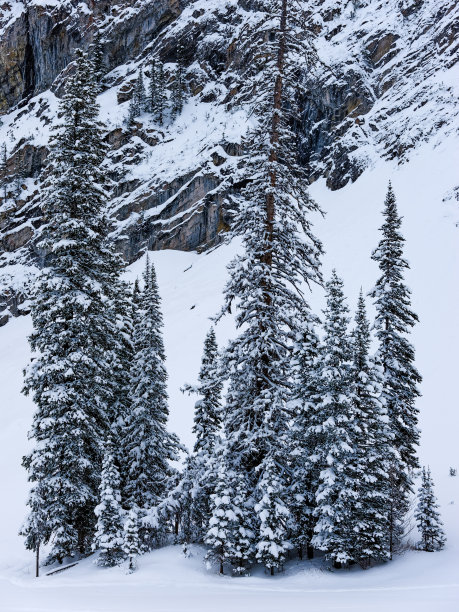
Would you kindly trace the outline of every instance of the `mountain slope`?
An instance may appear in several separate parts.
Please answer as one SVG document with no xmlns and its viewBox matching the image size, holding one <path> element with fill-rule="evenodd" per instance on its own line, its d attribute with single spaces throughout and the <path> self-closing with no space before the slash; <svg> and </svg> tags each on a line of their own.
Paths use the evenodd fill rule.
<svg viewBox="0 0 459 612">
<path fill-rule="evenodd" d="M 0 143 L 6 144 L 6 173 L 0 172 L 0 263 L 2 270 L 3 321 L 18 311 L 18 306 L 27 294 L 27 282 L 18 281 L 15 263 L 42 264 L 34 246 L 41 225 L 40 184 L 50 129 L 56 121 L 57 100 L 77 45 L 88 49 L 98 31 L 102 39 L 105 74 L 100 102 L 111 148 L 105 163 L 114 239 L 128 263 L 134 261 L 146 248 L 191 250 L 214 245 L 229 222 L 223 195 L 234 186 L 231 179 L 242 155 L 241 140 L 254 119 L 250 113 L 257 99 L 239 96 L 253 59 L 245 55 L 240 36 L 250 27 L 255 33 L 261 21 L 254 0 L 213 0 L 142 2 L 125 0 L 97 2 L 27 0 L 7 3 L 0 19 L 1 109 Z M 307 11 L 306 27 L 315 40 L 317 59 L 313 68 L 304 61 L 305 80 L 300 83 L 303 113 L 299 131 L 302 159 L 313 181 L 326 176 L 328 186 L 337 190 L 383 158 L 407 162 L 424 142 L 439 143 L 458 130 L 457 84 L 459 80 L 457 33 L 459 7 L 454 0 L 361 0 L 345 1 L 313 0 L 302 2 Z M 172 88 L 180 46 L 189 96 L 181 117 L 160 126 L 145 112 L 130 130 L 125 124 L 133 83 L 141 67 L 149 81 L 149 58 L 153 54 L 165 64 L 167 86 Z"/>
</svg>

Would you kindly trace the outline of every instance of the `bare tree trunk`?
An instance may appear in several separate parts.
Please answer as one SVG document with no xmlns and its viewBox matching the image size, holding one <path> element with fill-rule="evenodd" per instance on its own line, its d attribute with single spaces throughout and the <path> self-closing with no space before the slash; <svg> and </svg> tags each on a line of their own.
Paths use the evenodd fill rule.
<svg viewBox="0 0 459 612">
<path fill-rule="evenodd" d="M 39 575 L 39 562 L 40 546 L 41 545 L 37 544 L 36 551 L 36 562 L 35 571 L 35 575 L 38 579 Z"/>
<path fill-rule="evenodd" d="M 280 133 L 279 134 L 283 95 L 283 81 L 285 66 L 286 38 L 287 22 L 287 12 L 288 0 L 282 0 L 278 53 L 277 60 L 277 72 L 274 89 L 273 110 L 271 132 L 270 136 L 269 173 L 269 180 L 271 189 L 266 198 L 266 226 L 267 240 L 269 245 L 267 250 L 264 254 L 264 263 L 270 266 L 272 265 L 272 252 L 273 234 L 275 214 L 275 198 L 274 193 L 277 183 L 277 174 L 274 165 L 278 160 L 277 150 Z M 269 305 L 271 301 L 270 295 L 266 294 L 265 301 Z"/>
<path fill-rule="evenodd" d="M 276 211 L 274 190 L 277 184 L 277 175 L 275 164 L 278 158 L 277 150 L 280 133 L 280 122 L 283 92 L 283 80 L 285 64 L 287 18 L 287 8 L 288 0 L 282 0 L 281 15 L 279 35 L 279 43 L 276 66 L 277 72 L 274 89 L 272 121 L 271 121 L 268 177 L 271 188 L 266 196 L 266 216 L 265 221 L 266 243 L 261 260 L 263 264 L 272 267 L 273 261 L 274 224 Z M 265 374 L 269 370 L 270 358 L 269 354 L 263 354 L 262 359 L 262 374 L 258 384 L 260 392 L 262 384 L 261 380 L 270 378 Z M 271 290 L 262 282 L 263 298 L 264 302 L 268 307 L 272 304 Z M 262 322 L 260 326 L 261 336 L 266 331 Z"/>
</svg>

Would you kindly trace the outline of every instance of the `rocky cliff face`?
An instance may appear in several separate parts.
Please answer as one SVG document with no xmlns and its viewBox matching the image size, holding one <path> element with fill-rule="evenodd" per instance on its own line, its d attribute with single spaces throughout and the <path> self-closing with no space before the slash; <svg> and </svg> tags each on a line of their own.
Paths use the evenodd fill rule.
<svg viewBox="0 0 459 612">
<path fill-rule="evenodd" d="M 256 0 L 117 0 L 89 1 L 32 0 L 0 2 L 0 144 L 6 144 L 6 162 L 0 174 L 0 247 L 9 297 L 3 305 L 13 304 L 22 288 L 10 288 L 15 264 L 41 262 L 33 248 L 40 226 L 40 177 L 46 157 L 50 126 L 56 121 L 57 96 L 70 69 L 75 47 L 89 48 L 97 31 L 102 41 L 104 72 L 100 102 L 111 148 L 106 160 L 107 185 L 112 191 L 110 210 L 113 220 L 113 237 L 127 261 L 134 261 L 145 248 L 197 249 L 214 244 L 229 222 L 222 203 L 222 185 L 234 190 L 230 177 L 240 161 L 241 139 L 251 122 L 251 99 L 240 101 L 238 94 L 248 61 L 240 47 L 240 31 L 257 27 Z M 317 60 L 312 68 L 305 63 L 306 81 L 302 86 L 303 114 L 299 129 L 302 157 L 312 181 L 323 176 L 332 190 L 340 188 L 380 157 L 407 159 L 422 139 L 441 139 L 444 133 L 457 128 L 458 109 L 454 92 L 454 74 L 457 67 L 459 8 L 455 0 L 303 0 L 308 13 L 305 26 L 315 38 Z M 180 46 L 189 97 L 181 116 L 159 127 L 147 112 L 128 130 L 125 120 L 133 83 L 142 68 L 148 86 L 149 62 L 152 53 L 165 64 L 166 80 L 172 85 Z"/>
<path fill-rule="evenodd" d="M 17 2 L 4 2 L 0 7 L 0 112 L 5 112 L 15 105 L 53 86 L 71 62 L 76 48 L 88 48 L 98 30 L 103 31 L 106 37 L 105 62 L 107 71 L 137 56 L 162 27 L 177 17 L 186 2 L 178 0 L 89 0 L 85 2 L 77 0 L 24 0 Z"/>
</svg>

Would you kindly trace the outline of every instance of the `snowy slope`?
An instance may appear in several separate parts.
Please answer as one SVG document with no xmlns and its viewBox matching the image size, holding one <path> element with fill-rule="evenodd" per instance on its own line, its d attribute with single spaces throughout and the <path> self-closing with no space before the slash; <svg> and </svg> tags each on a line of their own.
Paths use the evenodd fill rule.
<svg viewBox="0 0 459 612">
<path fill-rule="evenodd" d="M 240 141 L 249 126 L 255 99 L 239 100 L 238 93 L 250 62 L 241 49 L 244 28 L 260 29 L 263 15 L 250 10 L 252 3 L 235 0 L 115 0 L 98 3 L 73 0 L 27 0 L 2 4 L 0 24 L 13 49 L 21 40 L 17 31 L 26 11 L 41 6 L 30 27 L 41 59 L 48 58 L 38 72 L 46 80 L 34 83 L 33 96 L 10 108 L 0 119 L 0 144 L 6 144 L 8 161 L 7 185 L 12 194 L 18 169 L 24 168 L 28 178 L 22 182 L 18 204 L 11 196 L 4 203 L 0 192 L 0 308 L 6 312 L 10 304 L 1 305 L 3 294 L 27 292 L 29 288 L 11 285 L 9 263 L 31 261 L 30 245 L 36 239 L 41 220 L 39 189 L 51 125 L 56 124 L 57 95 L 61 95 L 66 63 L 73 61 L 73 31 L 81 32 L 83 48 L 88 48 L 93 36 L 86 25 L 87 20 L 100 29 L 105 47 L 104 91 L 99 98 L 111 148 L 105 165 L 112 189 L 110 210 L 117 246 L 128 261 L 133 262 L 145 247 L 191 249 L 217 241 L 220 228 L 228 221 L 222 198 L 215 194 L 217 187 L 231 182 L 232 170 L 240 161 Z M 457 132 L 459 117 L 457 102 L 459 77 L 457 35 L 459 4 L 453 0 L 299 0 L 308 12 L 306 23 L 317 35 L 318 64 L 309 73 L 303 92 L 302 150 L 312 178 L 324 177 L 337 189 L 382 158 L 409 160 L 424 142 L 438 143 Z M 178 45 L 184 44 L 185 77 L 190 95 L 181 117 L 160 126 L 145 112 L 130 131 L 125 124 L 131 90 L 141 67 L 149 85 L 149 60 L 152 51 L 165 63 L 166 81 L 173 82 Z M 47 53 L 60 26 L 66 49 L 65 57 L 49 59 Z M 163 29 L 153 25 L 159 18 L 158 9 L 169 5 L 174 15 Z M 13 68 L 0 55 L 0 74 L 13 75 Z M 40 33 L 49 30 L 50 39 L 41 40 Z M 57 78 L 49 91 L 50 71 Z M 24 69 L 16 65 L 18 76 Z"/>
<path fill-rule="evenodd" d="M 370 289 L 377 276 L 377 268 L 369 256 L 377 241 L 387 180 L 391 177 L 404 221 L 406 252 L 412 268 L 406 278 L 413 291 L 414 307 L 421 321 L 412 335 L 417 351 L 417 364 L 424 377 L 420 402 L 422 435 L 421 460 L 432 468 L 448 538 L 447 548 L 439 553 L 410 552 L 390 564 L 364 572 L 357 570 L 333 573 L 322 571 L 320 562 L 288 565 L 285 575 L 270 579 L 259 572 L 247 579 L 220 578 L 205 568 L 198 548 L 191 559 L 183 559 L 179 548 L 170 547 L 141 558 L 139 572 L 126 576 L 123 569 L 103 570 L 93 567 L 91 558 L 65 573 L 37 580 L 33 578 L 33 556 L 23 549 L 21 540 L 16 534 L 25 511 L 27 485 L 20 461 L 28 446 L 26 435 L 34 409 L 30 400 L 20 395 L 21 371 L 28 358 L 26 336 L 30 329 L 30 318 L 14 319 L 0 330 L 0 469 L 4 495 L 0 507 L 0 609 L 6 612 L 67 610 L 80 612 L 146 610 L 170 612 L 247 609 L 253 611 L 277 612 L 286 607 L 331 610 L 454 611 L 459 608 L 459 477 L 449 477 L 449 466 L 459 467 L 457 390 L 457 370 L 459 362 L 459 286 L 457 279 L 459 256 L 458 202 L 454 195 L 458 183 L 459 149 L 457 140 L 450 137 L 435 147 L 426 143 L 403 167 L 391 162 L 380 162 L 353 184 L 333 193 L 320 180 L 310 190 L 327 213 L 325 219 L 316 219 L 316 231 L 325 244 L 324 272 L 327 276 L 334 265 L 343 277 L 351 308 L 355 307 L 359 288 Z M 225 266 L 238 246 L 234 243 L 204 254 L 164 251 L 151 254 L 157 268 L 165 317 L 165 336 L 168 361 L 171 427 L 187 445 L 192 442 L 191 431 L 193 399 L 182 395 L 178 388 L 185 382 L 193 382 L 198 371 L 203 339 L 210 323 L 208 318 L 217 312 L 226 275 Z M 217 326 L 217 338 L 221 344 L 234 332 L 228 319 Z M 310 300 L 318 313 L 324 296 L 318 288 Z M 127 272 L 133 278 L 142 271 L 143 260 L 139 260 Z"/>
</svg>

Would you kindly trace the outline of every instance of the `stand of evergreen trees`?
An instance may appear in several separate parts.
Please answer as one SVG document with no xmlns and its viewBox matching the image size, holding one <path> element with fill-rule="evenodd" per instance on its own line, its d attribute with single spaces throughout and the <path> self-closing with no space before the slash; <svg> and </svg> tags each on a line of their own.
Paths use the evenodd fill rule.
<svg viewBox="0 0 459 612">
<path fill-rule="evenodd" d="M 156 545 L 163 535 L 159 529 L 151 530 L 142 523 L 142 517 L 165 497 L 174 472 L 169 462 L 177 459 L 179 440 L 167 431 L 168 411 L 160 303 L 154 267 L 147 262 L 142 291 L 136 286 L 134 294 L 120 278 L 122 263 L 108 239 L 109 226 L 105 211 L 107 197 L 100 165 L 104 157 L 103 128 L 98 119 L 96 70 L 86 53 L 77 50 L 74 74 L 70 77 L 60 105 L 61 121 L 51 141 L 47 179 L 42 202 L 45 221 L 40 247 L 46 252 L 46 264 L 36 289 L 32 314 L 34 330 L 30 338 L 31 350 L 36 353 L 25 374 L 24 392 L 32 394 L 37 408 L 30 434 L 35 446 L 24 462 L 32 485 L 28 503 L 30 512 L 22 530 L 28 548 L 38 551 L 42 544 L 51 543 L 50 562 L 89 553 L 94 546 L 102 550 L 98 561 L 103 565 L 112 565 L 128 555 L 132 566 L 138 550 L 145 551 Z"/>
<path fill-rule="evenodd" d="M 172 121 L 181 115 L 187 95 L 187 86 L 185 78 L 185 70 L 183 54 L 183 47 L 179 46 L 177 52 L 176 67 L 173 73 L 166 76 L 164 65 L 154 54 L 149 62 L 148 69 L 149 79 L 148 92 L 144 83 L 144 68 L 140 66 L 133 88 L 128 112 L 127 125 L 132 126 L 136 119 L 145 112 L 150 113 L 154 121 L 163 127 L 168 117 Z"/>
<path fill-rule="evenodd" d="M 42 544 L 51 544 L 50 562 L 99 550 L 98 564 L 110 566 L 127 559 L 132 572 L 141 553 L 172 541 L 207 545 L 207 559 L 242 576 L 253 563 L 262 563 L 270 574 L 280 571 L 293 550 L 310 558 L 320 549 L 336 568 L 355 562 L 365 567 L 391 558 L 403 538 L 403 525 L 411 503 L 419 439 L 416 403 L 421 378 L 414 365 L 415 350 L 407 338 L 417 319 L 404 278 L 403 236 L 394 193 L 390 184 L 384 206 L 380 243 L 372 255 L 381 273 L 371 294 L 376 310 L 374 339 L 361 290 L 352 327 L 343 284 L 335 270 L 325 284 L 326 300 L 322 321 L 311 311 L 305 295 L 306 286 L 323 283 L 320 268 L 322 245 L 313 232 L 311 217 L 321 211 L 307 193 L 307 173 L 300 163 L 295 125 L 299 116 L 297 88 L 299 58 L 315 56 L 299 5 L 287 0 L 259 0 L 257 8 L 267 16 L 256 31 L 243 34 L 244 51 L 264 58 L 257 84 L 256 126 L 244 140 L 245 154 L 233 182 L 245 185 L 231 200 L 237 204 L 229 237 L 241 236 L 243 249 L 230 265 L 223 307 L 216 320 L 234 311 L 237 336 L 219 352 L 213 327 L 206 336 L 198 383 L 183 390 L 197 395 L 193 430 L 197 440 L 180 473 L 171 465 L 183 450 L 176 436 L 166 430 L 169 411 L 160 295 L 155 270 L 147 258 L 142 284 L 132 288 L 121 280 L 122 264 L 108 241 L 109 225 L 104 212 L 108 200 L 101 165 L 105 152 L 102 126 L 98 120 L 98 71 L 86 54 L 78 50 L 74 70 L 60 105 L 61 123 L 53 136 L 42 203 L 45 220 L 41 244 L 47 262 L 34 296 L 31 348 L 36 354 L 25 374 L 24 392 L 32 394 L 37 408 L 30 435 L 35 447 L 23 460 L 32 484 L 28 503 L 30 512 L 22 530 L 27 547 L 38 552 Z M 416 515 L 425 551 L 440 549 L 445 542 L 429 472 L 425 471 Z M 151 65 L 148 101 L 141 70 L 134 91 L 130 120 L 148 108 L 161 124 L 164 119 L 164 99 L 160 90 L 162 66 Z M 175 88 L 180 88 L 184 75 L 179 65 Z M 176 98 L 174 114 L 180 112 L 183 99 Z"/>
</svg>

